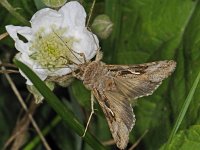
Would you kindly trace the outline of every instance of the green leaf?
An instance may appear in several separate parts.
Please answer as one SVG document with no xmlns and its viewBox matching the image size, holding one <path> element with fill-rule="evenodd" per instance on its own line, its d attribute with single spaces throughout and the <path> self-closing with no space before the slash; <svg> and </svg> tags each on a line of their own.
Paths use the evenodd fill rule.
<svg viewBox="0 0 200 150">
<path fill-rule="evenodd" d="M 15 59 L 14 61 L 17 66 L 22 70 L 31 81 L 37 89 L 43 96 L 47 102 L 58 114 L 69 127 L 75 131 L 78 135 L 82 136 L 84 131 L 84 128 L 79 122 L 74 115 L 66 106 L 67 105 L 63 105 L 61 102 L 51 91 L 39 78 L 34 72 L 25 65 L 19 61 Z M 95 149 L 104 149 L 106 148 L 102 145 L 100 143 L 97 139 L 88 132 L 86 132 L 86 134 L 84 138 L 83 138 L 89 145 Z"/>
<path fill-rule="evenodd" d="M 42 0 L 34 0 L 34 2 L 38 10 L 46 7 Z"/>
<path fill-rule="evenodd" d="M 13 6 L 11 5 L 10 4 L 7 0 L 0 0 L 0 4 L 9 11 L 9 13 L 13 15 L 15 17 L 22 23 L 25 25 L 30 25 L 30 24 L 22 15 L 17 12 L 15 8 L 11 7 Z"/>
<path fill-rule="evenodd" d="M 71 87 L 73 94 L 78 102 L 79 102 L 81 106 L 85 107 L 90 109 L 91 108 L 90 106 L 90 102 L 91 96 L 90 91 L 89 91 L 84 87 L 83 83 L 82 83 L 79 81 L 75 80 L 72 84 Z"/>
<path fill-rule="evenodd" d="M 134 143 L 147 129 L 148 131 L 136 149 L 145 149 L 152 150 L 157 149 L 167 141 L 173 128 L 187 96 L 200 69 L 200 27 L 200 0 L 125 0 L 98 0 L 92 15 L 92 19 L 99 14 L 106 13 L 114 23 L 114 29 L 112 35 L 106 40 L 100 41 L 101 46 L 104 54 L 103 61 L 108 64 L 129 64 L 142 63 L 159 60 L 172 59 L 177 62 L 177 67 L 174 73 L 166 80 L 162 84 L 151 96 L 139 99 L 137 104 L 134 108 L 134 112 L 136 116 L 136 124 L 131 133 L 131 143 Z M 6 93 L 7 89 L 2 83 L 0 85 L 4 89 L 0 94 L 4 93 L 8 97 L 0 99 L 4 103 L 1 108 L 3 121 L 9 117 L 8 121 L 1 123 L 2 128 L 7 125 L 9 128 L 5 135 L 9 136 L 8 133 L 11 133 L 15 122 L 12 118 L 16 118 L 16 113 L 19 108 L 17 102 L 13 103 L 13 96 Z M 180 126 L 182 130 L 187 129 L 192 125 L 200 123 L 199 111 L 200 107 L 199 102 L 200 92 L 195 92 L 186 114 Z M 9 2 L 15 7 L 20 9 L 17 10 L 22 16 L 30 19 L 32 14 L 37 11 L 35 7 L 41 8 L 42 6 L 38 0 L 33 1 L 29 0 L 14 0 Z M 73 92 L 73 98 L 75 97 L 80 104 L 90 112 L 90 91 L 87 91 L 80 81 L 75 81 L 71 88 Z M 109 135 L 110 133 L 105 118 L 99 120 L 99 114 L 95 111 L 98 116 L 93 118 L 90 127 L 95 134 L 99 138 L 104 141 L 110 139 Z M 13 46 L 13 41 L 8 38 L 4 38 L 0 44 L 1 52 L 0 56 L 5 60 L 11 60 L 9 56 L 13 56 L 15 52 Z M 11 16 L 6 9 L 3 8 L 0 13 L 2 17 L 0 18 L 2 34 L 5 30 L 5 25 L 10 24 L 20 25 L 18 20 Z M 83 2 L 87 12 L 89 12 L 92 0 L 85 0 Z M 80 109 L 81 114 L 78 118 L 88 118 L 83 116 L 82 109 Z M 20 87 L 23 85 L 21 82 L 14 82 Z M 13 75 L 13 77 L 19 81 L 19 76 Z M 200 91 L 200 85 L 198 85 L 196 91 Z M 40 5 L 35 6 L 36 3 Z M 7 108 L 9 105 L 9 112 Z M 20 90 L 21 93 L 25 92 Z M 2 80 L 4 84 L 4 78 Z M 71 108 L 76 109 L 76 107 Z"/>
<path fill-rule="evenodd" d="M 199 150 L 200 144 L 200 125 L 193 125 L 195 126 L 191 126 L 188 130 L 184 130 L 177 133 L 172 140 L 172 142 L 170 143 L 168 148 L 166 149 L 170 150 Z M 164 150 L 165 149 L 165 145 L 163 145 L 163 147 L 159 149 L 162 150 Z"/>
<path fill-rule="evenodd" d="M 200 71 L 195 81 L 194 82 L 194 83 L 185 101 L 184 105 L 183 105 L 178 117 L 175 124 L 171 134 L 169 138 L 168 143 L 166 146 L 167 148 L 169 143 L 170 144 L 174 136 L 179 128 L 182 121 L 186 113 L 186 111 L 187 111 L 192 99 L 193 99 L 194 94 L 195 92 L 200 79 Z"/>
<path fill-rule="evenodd" d="M 104 59 L 107 63 L 118 64 L 129 64 L 141 63 L 159 60 L 174 59 L 177 63 L 177 68 L 170 78 L 163 82 L 161 86 L 156 90 L 152 96 L 142 98 L 138 100 L 138 104 L 135 109 L 136 119 L 136 125 L 133 130 L 135 139 L 139 138 L 148 128 L 149 131 L 144 138 L 141 144 L 146 146 L 142 148 L 153 150 L 158 148 L 167 140 L 179 112 L 185 100 L 200 69 L 200 55 L 199 51 L 200 47 L 200 31 L 198 27 L 200 24 L 200 2 L 198 1 L 184 0 L 169 0 L 165 1 L 161 0 L 145 0 L 139 1 L 107 0 L 105 4 L 106 12 L 114 23 L 114 30 L 112 36 L 107 40 L 103 42 Z M 186 128 L 190 125 L 196 123 L 200 120 L 198 116 L 200 107 L 198 104 L 200 93 L 196 92 L 188 110 L 186 117 L 183 121 L 181 128 Z M 196 90 L 200 89 L 199 85 Z M 162 129 L 164 125 L 165 130 Z"/>
</svg>

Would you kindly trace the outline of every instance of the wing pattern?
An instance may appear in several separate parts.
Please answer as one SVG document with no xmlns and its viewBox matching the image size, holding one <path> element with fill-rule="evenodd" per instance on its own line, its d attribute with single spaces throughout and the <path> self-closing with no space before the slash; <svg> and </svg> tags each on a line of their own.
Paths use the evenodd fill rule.
<svg viewBox="0 0 200 150">
<path fill-rule="evenodd" d="M 146 96 L 152 94 L 155 89 L 161 84 L 162 80 L 166 78 L 174 71 L 176 64 L 174 61 L 161 61 L 155 62 L 145 64 L 135 65 L 128 66 L 104 65 L 107 69 L 109 73 L 104 78 L 104 75 L 98 76 L 101 80 L 97 85 L 102 88 L 96 88 L 92 89 L 92 92 L 96 98 L 100 105 L 105 115 L 107 120 L 113 137 L 117 145 L 120 149 L 124 149 L 126 147 L 129 140 L 129 135 L 135 123 L 135 116 L 132 108 L 130 104 L 130 99 L 135 99 L 139 97 Z"/>
</svg>

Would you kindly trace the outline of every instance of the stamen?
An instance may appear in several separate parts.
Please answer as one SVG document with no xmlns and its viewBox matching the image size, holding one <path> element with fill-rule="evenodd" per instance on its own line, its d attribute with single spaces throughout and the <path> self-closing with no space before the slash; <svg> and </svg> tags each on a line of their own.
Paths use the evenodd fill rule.
<svg viewBox="0 0 200 150">
<path fill-rule="evenodd" d="M 32 44 L 31 48 L 34 52 L 30 57 L 40 64 L 42 67 L 47 68 L 51 71 L 52 70 L 56 70 L 62 66 L 64 66 L 67 64 L 69 64 L 72 53 L 71 50 L 72 44 L 75 40 L 75 39 L 62 36 L 68 30 L 64 29 L 58 29 L 54 30 L 52 26 L 52 30 L 53 32 L 46 34 L 44 33 L 44 29 L 42 29 L 37 33 L 36 34 L 34 42 Z"/>
</svg>

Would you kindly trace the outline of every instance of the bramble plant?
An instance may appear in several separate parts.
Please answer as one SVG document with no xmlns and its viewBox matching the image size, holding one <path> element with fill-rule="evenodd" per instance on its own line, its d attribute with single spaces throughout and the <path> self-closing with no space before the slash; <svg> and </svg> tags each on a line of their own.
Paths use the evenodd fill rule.
<svg viewBox="0 0 200 150">
<path fill-rule="evenodd" d="M 137 120 L 134 128 L 130 134 L 129 139 L 128 149 L 142 149 L 149 150 L 162 149 L 169 150 L 186 149 L 199 150 L 200 144 L 199 92 L 200 68 L 200 46 L 199 42 L 200 36 L 200 1 L 183 0 L 170 0 L 166 1 L 160 0 L 128 1 L 118 0 L 74 1 L 16 0 L 10 1 L 0 0 L 0 13 L 1 17 L 0 34 L 0 106 L 0 147 L 10 149 L 22 149 L 26 150 L 35 149 L 39 150 L 48 149 L 71 149 L 75 150 L 106 149 L 112 149 L 117 148 L 112 139 L 107 122 L 98 104 L 94 104 L 94 114 L 85 136 L 82 136 L 91 111 L 90 104 L 90 94 L 79 80 L 72 80 L 70 73 L 76 73 L 77 66 L 93 60 L 100 47 L 104 54 L 103 61 L 107 64 L 138 64 L 161 60 L 173 60 L 177 62 L 176 70 L 160 87 L 153 95 L 138 99 L 134 106 L 134 112 Z M 104 14 L 105 21 L 100 18 Z M 34 97 L 28 93 L 33 93 Z"/>
</svg>

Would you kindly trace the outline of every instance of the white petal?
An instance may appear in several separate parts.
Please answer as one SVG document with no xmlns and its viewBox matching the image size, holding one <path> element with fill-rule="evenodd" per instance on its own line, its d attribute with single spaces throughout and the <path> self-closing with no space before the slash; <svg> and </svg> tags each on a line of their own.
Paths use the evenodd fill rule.
<svg viewBox="0 0 200 150">
<path fill-rule="evenodd" d="M 39 78 L 43 81 L 47 78 L 47 71 L 46 73 L 45 69 L 39 69 L 42 67 L 34 65 L 36 63 L 32 60 L 31 60 L 29 56 L 23 53 L 19 53 L 14 57 L 17 59 L 28 66 L 31 70 L 37 74 Z M 32 83 L 26 75 L 20 70 L 19 70 L 22 76 L 26 78 L 27 81 L 26 84 L 30 85 L 34 85 Z"/>
<path fill-rule="evenodd" d="M 26 79 L 26 84 L 29 85 L 33 85 L 31 81 L 29 79 L 23 72 L 20 68 L 19 70 L 20 74 Z M 19 53 L 14 57 L 17 59 L 22 62 L 28 66 L 29 66 L 27 63 L 22 60 L 22 55 L 23 54 Z"/>
<path fill-rule="evenodd" d="M 8 33 L 13 39 L 15 42 L 15 46 L 18 51 L 23 52 L 28 54 L 32 53 L 29 50 L 30 43 L 28 42 L 26 43 L 19 39 L 18 35 L 16 34 L 19 34 L 26 38 L 29 42 L 32 38 L 32 31 L 30 27 L 24 27 L 18 26 L 8 25 L 5 27 Z"/>
<path fill-rule="evenodd" d="M 64 25 L 61 27 L 66 27 L 66 26 L 70 28 L 76 26 L 80 26 L 84 27 L 85 26 L 86 14 L 86 13 L 82 5 L 79 3 L 75 1 L 71 1 L 73 2 L 69 2 L 64 5 L 59 11 L 62 15 L 63 13 L 63 19 L 64 19 L 62 24 Z"/>
<path fill-rule="evenodd" d="M 18 26 L 9 25 L 5 26 L 6 29 L 9 34 L 14 40 L 18 39 L 17 33 L 23 36 L 29 41 L 32 39 L 32 32 L 30 27 L 24 27 Z"/>
<path fill-rule="evenodd" d="M 29 50 L 30 46 L 30 43 L 24 43 L 24 42 L 20 40 L 16 40 L 15 42 L 15 46 L 17 50 L 23 53 L 25 53 L 29 55 L 33 53 Z"/>
<path fill-rule="evenodd" d="M 48 75 L 51 76 L 60 76 L 68 74 L 72 72 L 73 71 L 69 68 L 64 68 L 60 69 Z"/>
<path fill-rule="evenodd" d="M 63 33 L 63 36 L 74 39 L 72 46 L 73 50 L 79 53 L 84 53 L 87 60 L 89 60 L 94 57 L 99 47 L 99 42 L 97 38 L 93 33 L 89 32 L 85 26 L 86 17 L 86 13 L 82 5 L 75 1 L 67 3 L 58 11 L 47 8 L 40 10 L 34 14 L 31 20 L 31 24 L 32 28 L 26 27 L 19 27 L 10 25 L 5 27 L 10 35 L 15 41 L 15 46 L 21 53 L 16 56 L 16 58 L 23 62 L 28 66 L 38 75 L 41 80 L 45 80 L 49 76 L 58 76 L 65 75 L 71 73 L 72 69 L 71 68 L 75 69 L 76 67 L 75 65 L 71 65 L 70 68 L 63 68 L 56 71 L 51 71 L 46 68 L 44 68 L 36 61 L 29 57 L 33 52 L 30 48 L 35 39 L 34 34 L 42 30 L 46 33 L 51 33 L 53 28 L 54 30 L 56 26 L 57 29 L 67 28 L 67 32 Z M 28 41 L 27 43 L 23 42 L 18 36 L 17 34 L 24 36 Z M 27 79 L 27 84 L 32 85 L 31 81 L 24 74 L 20 69 L 21 74 Z M 81 57 L 77 54 L 79 58 Z"/>
<path fill-rule="evenodd" d="M 57 28 L 61 27 L 63 18 L 63 16 L 55 10 L 47 8 L 39 10 L 35 13 L 30 21 L 31 23 L 32 29 L 34 33 L 41 29 L 41 28 L 46 29 L 44 30 L 48 33 L 51 32 L 51 27 L 54 26 L 59 27 Z"/>
<path fill-rule="evenodd" d="M 77 52 L 80 53 L 84 53 L 85 56 L 87 60 L 88 60 L 92 59 L 95 55 L 99 47 L 99 43 L 98 38 L 94 34 L 90 32 L 85 28 L 74 28 L 74 30 L 71 30 L 70 34 L 76 39 L 78 40 L 74 42 L 72 46 L 72 49 Z"/>
<path fill-rule="evenodd" d="M 32 67 L 34 63 L 34 61 L 25 53 L 18 53 L 16 56 L 16 58 L 24 63 L 30 67 Z"/>
<path fill-rule="evenodd" d="M 35 70 L 31 70 L 43 81 L 47 78 L 47 75 L 45 74 L 41 74 L 40 72 L 36 72 Z M 26 78 L 27 82 L 26 80 L 26 84 L 30 85 L 34 85 L 33 84 L 25 74 L 21 71 L 20 70 L 21 75 Z"/>
<path fill-rule="evenodd" d="M 48 72 L 47 73 L 46 69 L 34 69 L 34 71 L 39 77 L 43 82 L 47 77 L 49 75 L 47 74 Z"/>
</svg>

